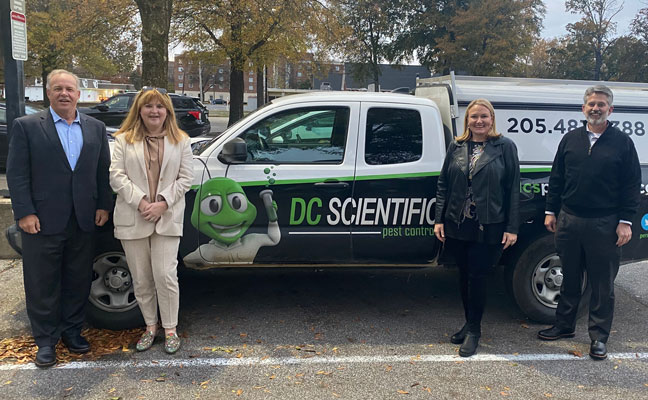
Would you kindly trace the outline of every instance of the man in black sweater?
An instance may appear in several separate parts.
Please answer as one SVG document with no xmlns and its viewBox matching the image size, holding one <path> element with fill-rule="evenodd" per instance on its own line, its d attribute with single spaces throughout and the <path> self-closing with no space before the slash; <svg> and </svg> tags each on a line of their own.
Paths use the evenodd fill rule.
<svg viewBox="0 0 648 400">
<path fill-rule="evenodd" d="M 631 220 L 639 205 L 641 174 L 637 152 L 631 139 L 606 120 L 613 110 L 613 94 L 608 87 L 600 85 L 586 89 L 582 109 L 588 124 L 568 132 L 560 142 L 552 167 L 547 196 L 545 226 L 551 232 L 555 232 L 555 244 L 562 263 L 563 281 L 554 326 L 540 331 L 537 336 L 545 341 L 574 336 L 578 307 L 581 295 L 583 274 L 586 270 L 592 291 L 590 301 L 588 330 L 591 341 L 589 356 L 599 361 L 607 357 L 606 344 L 611 330 L 614 308 L 614 281 L 618 271 L 620 258 L 620 248 L 631 240 Z"/>
</svg>

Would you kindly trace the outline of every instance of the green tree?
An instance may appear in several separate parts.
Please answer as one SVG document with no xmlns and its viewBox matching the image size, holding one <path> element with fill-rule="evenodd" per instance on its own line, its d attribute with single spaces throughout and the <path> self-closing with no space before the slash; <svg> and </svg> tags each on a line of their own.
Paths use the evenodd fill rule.
<svg viewBox="0 0 648 400">
<path fill-rule="evenodd" d="M 534 40 L 538 38 L 545 9 L 541 0 L 425 0 L 421 2 L 414 0 L 402 0 L 403 15 L 407 22 L 404 30 L 395 40 L 395 60 L 411 57 L 414 53 L 418 55 L 420 62 L 437 73 L 447 73 L 451 70 L 476 75 L 508 75 L 515 72 L 517 61 L 528 54 L 533 46 Z"/>
<path fill-rule="evenodd" d="M 230 113 L 228 125 L 231 125 L 243 116 L 244 72 L 246 68 L 256 68 L 259 63 L 268 64 L 279 56 L 288 56 L 292 54 L 303 54 L 312 49 L 323 51 L 328 50 L 339 24 L 337 18 L 327 4 L 316 0 L 224 0 L 216 2 L 209 2 L 202 0 L 186 0 L 179 3 L 176 18 L 179 39 L 190 46 L 204 46 L 207 42 L 211 44 L 211 51 L 222 51 L 230 61 Z"/>
<path fill-rule="evenodd" d="M 130 0 L 70 0 L 51 1 L 47 0 L 27 0 L 27 17 L 29 22 L 28 37 L 29 60 L 25 66 L 27 75 L 41 76 L 44 83 L 49 72 L 57 68 L 66 68 L 70 70 L 80 70 L 91 76 L 102 76 L 131 71 L 135 61 L 134 55 L 136 50 L 132 33 L 129 29 L 135 10 Z M 43 96 L 47 105 L 46 89 L 43 84 Z"/>
<path fill-rule="evenodd" d="M 379 66 L 381 62 L 391 60 L 393 54 L 392 45 L 395 38 L 401 30 L 401 26 L 403 22 L 400 11 L 400 0 L 345 0 L 340 3 L 340 9 L 344 22 L 350 30 L 341 43 L 341 49 L 347 60 L 353 63 L 351 72 L 358 81 L 363 81 L 368 77 L 372 80 L 377 91 L 379 89 L 381 72 Z"/>
<path fill-rule="evenodd" d="M 594 63 L 589 79 L 601 80 L 601 69 L 603 65 L 605 54 L 609 47 L 614 43 L 615 39 L 613 36 L 616 30 L 616 23 L 611 20 L 622 10 L 622 5 L 615 0 L 567 0 L 565 4 L 567 10 L 575 14 L 582 14 L 583 16 L 581 20 L 575 23 L 567 25 L 568 35 L 574 41 L 579 41 L 587 45 Z"/>
<path fill-rule="evenodd" d="M 144 85 L 167 88 L 169 82 L 168 77 L 168 53 L 169 35 L 171 20 L 173 9 L 173 0 L 134 0 L 137 5 L 142 23 L 141 32 L 142 54 L 142 81 Z"/>
<path fill-rule="evenodd" d="M 435 70 L 443 67 L 465 72 L 474 75 L 511 75 L 518 58 L 530 52 L 534 41 L 539 35 L 544 6 L 541 0 L 476 0 L 469 3 L 466 8 L 458 9 L 456 14 L 450 19 L 450 24 L 446 27 L 447 33 L 437 40 L 437 47 L 440 54 Z"/>
</svg>

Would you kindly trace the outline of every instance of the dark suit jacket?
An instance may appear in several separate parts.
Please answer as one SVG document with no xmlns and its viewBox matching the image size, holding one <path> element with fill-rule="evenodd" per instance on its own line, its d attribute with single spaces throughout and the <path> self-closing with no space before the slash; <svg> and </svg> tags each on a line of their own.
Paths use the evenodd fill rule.
<svg viewBox="0 0 648 400">
<path fill-rule="evenodd" d="M 80 121 L 83 139 L 83 146 L 74 170 L 71 169 L 58 135 L 49 108 L 39 113 L 19 118 L 14 121 L 11 132 L 7 164 L 7 179 L 15 220 L 31 214 L 36 214 L 40 221 L 42 234 L 56 234 L 64 231 L 73 209 L 79 226 L 83 231 L 92 232 L 95 228 L 95 214 L 97 209 L 112 210 L 112 193 L 109 183 L 110 154 L 104 123 L 80 113 Z"/>
</svg>

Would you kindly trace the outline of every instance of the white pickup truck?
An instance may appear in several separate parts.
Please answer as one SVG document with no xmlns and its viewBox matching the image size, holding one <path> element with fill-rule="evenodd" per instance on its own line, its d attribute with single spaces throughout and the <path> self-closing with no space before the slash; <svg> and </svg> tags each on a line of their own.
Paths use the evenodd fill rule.
<svg viewBox="0 0 648 400">
<path fill-rule="evenodd" d="M 440 255 L 440 245 L 433 233 L 436 184 L 448 144 L 462 128 L 462 107 L 476 97 L 488 97 L 496 107 L 498 130 L 515 141 L 519 150 L 522 170 L 520 186 L 521 220 L 519 242 L 504 254 L 500 262 L 507 268 L 508 285 L 517 304 L 532 320 L 551 321 L 562 283 L 561 263 L 554 250 L 553 240 L 543 226 L 545 194 L 553 155 L 562 134 L 581 123 L 580 105 L 587 81 L 552 89 L 550 83 L 515 81 L 466 81 L 463 85 L 452 77 L 420 81 L 415 95 L 327 91 L 279 98 L 259 109 L 195 151 L 195 183 L 187 198 L 183 235 L 178 258 L 185 267 L 196 269 L 245 266 L 370 267 L 431 267 L 450 262 Z M 116 329 L 136 325 L 142 321 L 132 290 L 131 277 L 119 242 L 112 238 L 112 226 L 107 226 L 97 251 L 89 314 L 95 325 Z M 648 182 L 646 135 L 648 92 L 634 90 L 633 95 L 622 95 L 618 88 L 612 120 L 634 139 L 642 158 L 643 184 Z M 624 262 L 648 258 L 648 198 L 642 189 L 641 209 L 633 221 L 634 236 L 623 249 Z"/>
</svg>

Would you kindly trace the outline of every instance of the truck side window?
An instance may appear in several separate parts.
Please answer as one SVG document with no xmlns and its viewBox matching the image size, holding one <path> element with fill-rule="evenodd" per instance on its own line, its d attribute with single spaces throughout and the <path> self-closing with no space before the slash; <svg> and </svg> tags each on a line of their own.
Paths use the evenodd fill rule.
<svg viewBox="0 0 648 400">
<path fill-rule="evenodd" d="M 370 165 L 380 165 L 412 162 L 422 158 L 422 125 L 419 111 L 408 109 L 382 108 L 370 108 L 367 114 L 366 131 L 365 162 Z"/>
<path fill-rule="evenodd" d="M 289 110 L 275 114 L 261 121 L 245 131 L 240 137 L 245 140 L 248 152 L 247 163 L 339 163 L 343 162 L 350 112 L 348 107 L 329 106 L 331 107 L 312 107 Z"/>
<path fill-rule="evenodd" d="M 128 109 L 129 107 L 128 102 L 129 104 L 129 96 L 117 96 L 108 100 L 105 104 L 107 106 L 112 109 Z"/>
</svg>

